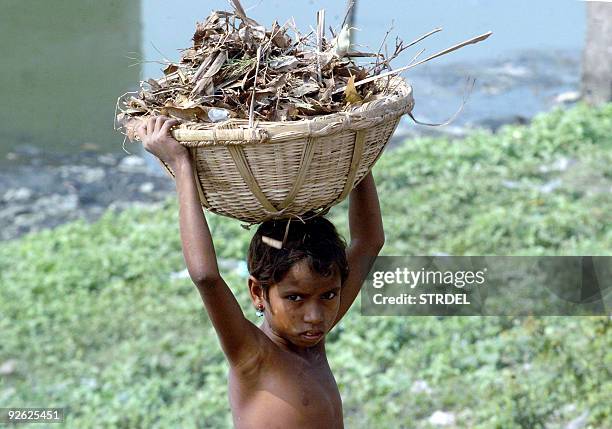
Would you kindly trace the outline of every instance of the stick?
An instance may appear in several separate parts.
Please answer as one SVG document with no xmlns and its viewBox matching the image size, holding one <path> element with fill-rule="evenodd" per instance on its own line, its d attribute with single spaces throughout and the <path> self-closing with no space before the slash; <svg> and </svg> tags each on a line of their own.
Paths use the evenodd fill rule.
<svg viewBox="0 0 612 429">
<path fill-rule="evenodd" d="M 246 13 L 239 0 L 229 0 L 230 4 L 231 3 L 235 10 L 236 14 L 244 23 L 256 26 L 259 24 L 254 20 L 250 18 L 246 15 Z"/>
<path fill-rule="evenodd" d="M 391 26 L 387 31 L 381 43 L 377 53 L 376 56 L 377 57 L 375 66 L 370 70 L 375 70 L 378 68 L 379 64 L 379 57 L 381 56 L 382 50 L 385 45 L 387 39 L 389 35 L 394 28 L 394 22 L 392 19 L 392 23 Z"/>
<path fill-rule="evenodd" d="M 316 35 L 317 41 L 317 52 L 318 54 L 322 53 L 323 49 L 323 43 L 325 28 L 325 9 L 322 9 L 317 12 L 317 31 Z M 317 55 L 317 69 L 318 81 L 322 83 L 322 77 L 320 57 L 321 56 Z"/>
<path fill-rule="evenodd" d="M 442 28 L 437 28 L 420 37 L 407 45 L 406 44 L 406 48 L 411 46 L 436 33 L 442 31 Z"/>
<path fill-rule="evenodd" d="M 350 28 L 354 23 L 356 4 L 356 0 L 348 0 L 347 5 L 347 7 L 343 21 L 340 27 L 341 30 L 344 26 L 347 22 Z"/>
<path fill-rule="evenodd" d="M 248 19 L 246 13 L 239 0 L 229 0 L 235 10 L 237 15 L 242 19 L 245 21 Z"/>
<path fill-rule="evenodd" d="M 253 92 L 249 112 L 249 128 L 253 128 L 254 122 L 254 109 L 256 92 L 257 78 L 259 70 L 260 59 L 261 53 L 261 46 L 259 46 L 257 50 L 257 61 L 255 74 L 254 79 Z"/>
<path fill-rule="evenodd" d="M 474 44 L 487 39 L 492 33 L 490 31 L 482 35 L 473 38 L 451 47 L 437 53 L 417 63 L 402 67 L 398 69 L 362 80 L 355 83 L 355 86 L 359 86 L 376 80 L 380 78 L 397 74 L 433 59 L 454 51 L 470 44 Z M 333 92 L 333 94 L 341 93 L 345 91 L 346 85 Z"/>
</svg>

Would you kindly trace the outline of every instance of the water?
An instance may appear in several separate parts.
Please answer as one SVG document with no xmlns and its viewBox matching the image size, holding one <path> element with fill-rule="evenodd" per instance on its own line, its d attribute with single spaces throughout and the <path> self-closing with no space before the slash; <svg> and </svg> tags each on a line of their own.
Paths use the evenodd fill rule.
<svg viewBox="0 0 612 429">
<path fill-rule="evenodd" d="M 212 9 L 228 9 L 226 1 L 179 0 L 171 3 L 160 0 L 125 1 L 115 0 L 65 0 L 61 2 L 4 0 L 0 24 L 0 53 L 3 59 L 0 75 L 3 102 L 0 106 L 0 165 L 17 162 L 40 150 L 63 153 L 86 150 L 120 151 L 123 138 L 112 127 L 116 98 L 124 92 L 137 89 L 141 77 L 161 76 L 159 60 L 165 57 L 173 61 L 179 58 L 178 50 L 189 45 L 196 20 L 203 20 Z M 473 122 L 486 115 L 531 114 L 547 106 L 529 99 L 533 94 L 575 88 L 579 75 L 578 62 L 585 31 L 585 7 L 583 2 L 572 0 L 513 0 L 463 0 L 398 1 L 379 0 L 375 2 L 360 0 L 357 12 L 357 43 L 376 49 L 393 20 L 394 34 L 408 42 L 440 25 L 444 30 L 421 43 L 396 61 L 395 67 L 403 66 L 421 48 L 426 48 L 425 56 L 491 29 L 495 34 L 482 44 L 468 47 L 405 74 L 414 86 L 418 113 L 425 120 L 444 120 L 460 105 L 465 75 L 479 77 L 477 88 L 459 123 Z M 314 25 L 316 10 L 326 8 L 328 26 L 337 27 L 344 16 L 345 1 L 317 0 L 297 2 L 269 0 L 243 1 L 249 15 L 268 26 L 275 18 L 282 22 L 293 16 L 301 29 Z M 519 89 L 498 90 L 510 81 L 524 85 Z M 522 52 L 524 65 L 514 62 Z"/>
</svg>

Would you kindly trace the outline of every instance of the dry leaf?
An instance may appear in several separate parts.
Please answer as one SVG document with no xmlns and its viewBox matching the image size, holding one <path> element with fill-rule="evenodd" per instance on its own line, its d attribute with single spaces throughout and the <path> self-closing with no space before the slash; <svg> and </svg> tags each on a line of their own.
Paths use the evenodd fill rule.
<svg viewBox="0 0 612 429">
<path fill-rule="evenodd" d="M 284 27 L 280 27 L 277 21 L 273 22 L 271 31 L 268 33 L 268 37 L 270 37 L 273 43 L 278 47 L 282 49 L 288 48 L 291 44 L 291 39 L 285 35 L 285 31 Z"/>
<path fill-rule="evenodd" d="M 293 68 L 299 64 L 299 60 L 293 56 L 280 56 L 282 57 L 277 57 L 270 60 L 267 64 L 272 68 L 281 71 L 287 71 Z"/>
<path fill-rule="evenodd" d="M 209 108 L 204 107 L 200 106 L 188 108 L 182 108 L 170 105 L 166 105 L 161 110 L 161 114 L 167 116 L 171 116 L 187 121 L 196 121 L 209 122 L 208 114 Z"/>
<path fill-rule="evenodd" d="M 346 84 L 346 88 L 344 93 L 346 102 L 350 104 L 354 104 L 361 103 L 362 99 L 357 90 L 355 86 L 355 76 L 351 76 Z"/>
<path fill-rule="evenodd" d="M 148 79 L 147 82 L 151 87 L 153 91 L 157 91 L 157 90 L 161 89 L 161 86 L 156 80 L 152 79 Z"/>
<path fill-rule="evenodd" d="M 295 97 L 303 97 L 304 95 L 319 91 L 320 88 L 318 84 L 314 82 L 307 82 L 291 91 L 291 95 Z"/>
<path fill-rule="evenodd" d="M 178 66 L 174 64 L 170 64 L 165 68 L 163 70 L 164 75 L 168 75 L 177 71 L 178 70 Z"/>
</svg>

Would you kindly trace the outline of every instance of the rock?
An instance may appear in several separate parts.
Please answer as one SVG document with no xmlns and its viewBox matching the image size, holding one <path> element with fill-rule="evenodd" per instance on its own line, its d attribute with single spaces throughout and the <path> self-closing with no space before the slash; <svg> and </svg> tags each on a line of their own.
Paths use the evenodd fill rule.
<svg viewBox="0 0 612 429">
<path fill-rule="evenodd" d="M 578 102 L 580 100 L 581 96 L 579 91 L 569 91 L 557 95 L 554 99 L 555 104 L 570 104 Z"/>
<path fill-rule="evenodd" d="M 98 145 L 92 142 L 86 142 L 81 145 L 81 149 L 88 151 L 97 151 L 101 148 Z"/>
<path fill-rule="evenodd" d="M 191 278 L 187 269 L 185 269 L 183 270 L 178 272 L 174 272 L 169 275 L 171 276 L 169 276 L 171 280 L 175 280 L 186 279 Z"/>
<path fill-rule="evenodd" d="M 102 164 L 106 165 L 113 166 L 117 164 L 117 160 L 114 156 L 109 154 L 104 154 L 106 155 L 101 155 L 97 157 L 97 161 Z"/>
<path fill-rule="evenodd" d="M 20 187 L 22 188 L 10 189 L 4 194 L 3 200 L 7 202 L 23 201 L 30 199 L 32 195 L 32 191 L 28 188 Z"/>
<path fill-rule="evenodd" d="M 141 185 L 140 184 L 139 191 L 140 193 L 144 193 L 146 194 L 150 193 L 155 189 L 155 185 L 153 183 L 149 182 L 146 182 Z"/>
<path fill-rule="evenodd" d="M 25 157 L 36 157 L 40 155 L 41 155 L 42 151 L 39 147 L 29 144 L 24 144 L 17 146 L 14 150 L 15 154 L 22 155 Z"/>
<path fill-rule="evenodd" d="M 31 213 L 33 209 L 29 206 L 25 205 L 9 205 L 7 208 L 0 210 L 0 219 L 13 219 L 21 215 Z"/>
<path fill-rule="evenodd" d="M 538 169 L 540 173 L 547 173 L 553 171 L 566 171 L 569 167 L 577 163 L 576 159 L 572 159 L 565 157 L 561 157 L 551 164 L 549 165 L 540 165 Z"/>
<path fill-rule="evenodd" d="M 246 261 L 238 259 L 233 259 L 221 258 L 218 260 L 219 268 L 226 270 L 231 270 L 235 272 L 239 275 L 243 277 L 247 277 L 249 273 L 248 268 Z"/>
<path fill-rule="evenodd" d="M 572 403 L 570 403 L 565 405 L 564 405 L 561 410 L 562 414 L 566 414 L 565 415 L 574 413 L 575 412 L 577 408 L 576 404 Z"/>
<path fill-rule="evenodd" d="M 415 380 L 410 389 L 411 393 L 420 394 L 418 393 L 423 393 L 430 394 L 432 391 L 427 382 L 423 380 Z"/>
<path fill-rule="evenodd" d="M 0 375 L 10 375 L 16 372 L 17 364 L 17 360 L 13 359 L 9 359 L 0 365 Z"/>
<path fill-rule="evenodd" d="M 59 213 L 74 211 L 78 206 L 78 198 L 75 194 L 66 195 L 52 194 L 52 195 L 41 198 L 34 204 L 40 210 L 44 210 L 47 214 L 52 215 L 61 214 Z"/>
<path fill-rule="evenodd" d="M 98 385 L 97 379 L 89 377 L 85 377 L 80 380 L 82 386 L 89 387 L 87 388 L 94 390 Z"/>
<path fill-rule="evenodd" d="M 12 387 L 8 387 L 10 388 L 0 391 L 0 403 L 5 403 L 16 393 L 16 389 Z"/>
<path fill-rule="evenodd" d="M 429 423 L 436 426 L 449 426 L 455 424 L 455 415 L 454 413 L 437 410 L 428 418 Z"/>
<path fill-rule="evenodd" d="M 581 429 L 585 427 L 588 420 L 589 414 L 589 410 L 585 411 L 579 416 L 567 424 L 564 429 Z"/>
<path fill-rule="evenodd" d="M 131 156 L 124 157 L 120 162 L 118 167 L 120 171 L 130 172 L 143 170 L 146 166 L 145 160 L 139 156 L 133 155 L 129 155 Z"/>
<path fill-rule="evenodd" d="M 500 66 L 489 69 L 492 74 L 499 74 L 511 77 L 518 78 L 526 78 L 532 76 L 532 71 L 526 67 L 521 65 L 517 65 L 510 62 L 506 62 Z"/>
<path fill-rule="evenodd" d="M 101 167 L 79 166 L 63 166 L 59 168 L 61 177 L 63 178 L 82 183 L 87 184 L 93 183 L 101 180 L 105 178 L 106 174 L 105 170 Z"/>
<path fill-rule="evenodd" d="M 16 227 L 29 230 L 33 225 L 44 220 L 44 216 L 42 216 L 38 213 L 30 214 L 31 213 L 25 214 L 17 216 L 13 219 L 13 223 Z"/>
<path fill-rule="evenodd" d="M 494 132 L 495 132 L 505 125 L 524 125 L 528 123 L 529 119 L 521 115 L 514 115 L 506 117 L 495 117 L 485 118 L 477 121 L 476 125 L 482 127 L 486 128 Z"/>
<path fill-rule="evenodd" d="M 79 204 L 87 206 L 103 205 L 106 194 L 107 189 L 104 183 L 96 183 L 92 184 L 84 183 L 79 183 L 78 198 Z"/>
<path fill-rule="evenodd" d="M 562 182 L 560 179 L 555 179 L 553 180 L 548 182 L 538 188 L 540 192 L 545 193 L 550 193 L 552 192 L 561 186 Z"/>
<path fill-rule="evenodd" d="M 517 189 L 521 187 L 521 185 L 519 182 L 508 180 L 503 180 L 502 182 L 502 186 L 508 189 Z"/>
<path fill-rule="evenodd" d="M 81 172 L 80 180 L 85 183 L 92 183 L 101 180 L 105 178 L 106 174 L 103 168 L 88 168 Z"/>
</svg>

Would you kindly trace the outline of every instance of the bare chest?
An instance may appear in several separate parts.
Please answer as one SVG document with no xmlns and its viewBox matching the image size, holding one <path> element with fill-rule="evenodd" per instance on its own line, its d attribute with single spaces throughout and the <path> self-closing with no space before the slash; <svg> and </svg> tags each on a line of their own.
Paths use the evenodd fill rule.
<svg viewBox="0 0 612 429">
<path fill-rule="evenodd" d="M 253 374 L 231 371 L 229 382 L 230 403 L 236 428 L 246 427 L 251 428 L 317 428 L 324 427 L 334 429 L 343 427 L 342 403 L 337 384 L 326 359 L 314 364 L 305 362 L 298 358 L 293 359 L 279 356 L 277 360 L 265 365 Z"/>
</svg>

